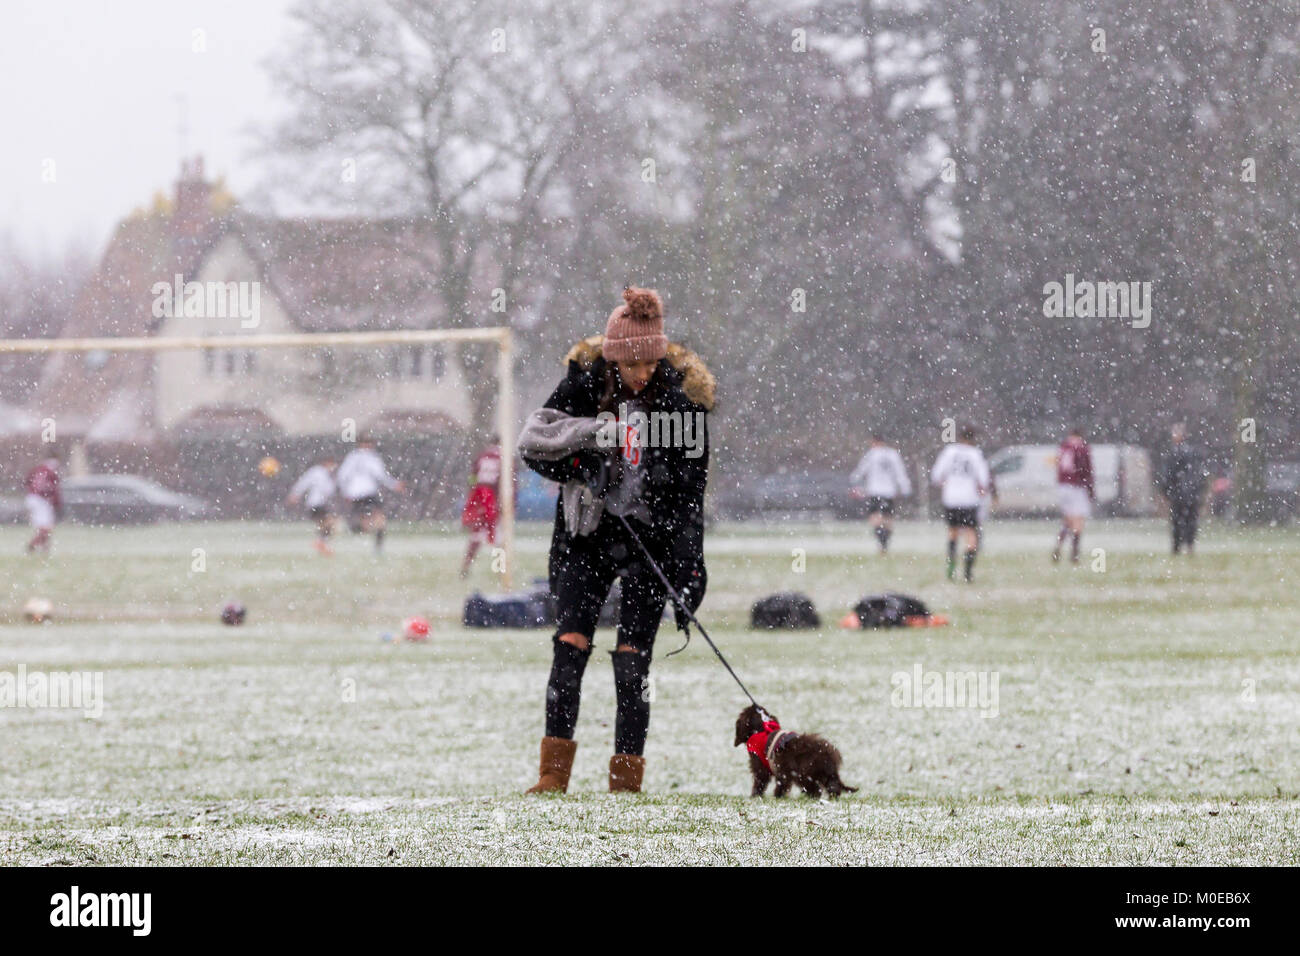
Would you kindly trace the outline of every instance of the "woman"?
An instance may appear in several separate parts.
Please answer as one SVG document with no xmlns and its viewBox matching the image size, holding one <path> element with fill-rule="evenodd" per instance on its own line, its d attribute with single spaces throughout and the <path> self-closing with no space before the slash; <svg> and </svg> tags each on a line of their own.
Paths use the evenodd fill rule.
<svg viewBox="0 0 1300 956">
<path fill-rule="evenodd" d="M 562 483 L 549 559 L 550 586 L 557 602 L 557 622 L 546 699 L 546 731 L 541 743 L 539 782 L 527 792 L 566 791 L 576 749 L 574 737 L 583 678 L 600 610 L 616 577 L 621 579 L 621 609 L 612 657 L 616 691 L 615 752 L 609 763 L 610 792 L 640 792 L 644 768 L 643 752 L 649 722 L 649 670 L 655 637 L 669 595 L 637 542 L 638 538 L 694 612 L 703 596 L 706 580 L 703 562 L 703 499 L 708 467 L 707 414 L 713 405 L 715 379 L 695 354 L 666 340 L 661 300 L 653 290 L 629 288 L 608 320 L 604 336 L 592 336 L 569 351 L 567 376 L 521 431 L 519 447 L 526 464 L 545 477 Z"/>
</svg>

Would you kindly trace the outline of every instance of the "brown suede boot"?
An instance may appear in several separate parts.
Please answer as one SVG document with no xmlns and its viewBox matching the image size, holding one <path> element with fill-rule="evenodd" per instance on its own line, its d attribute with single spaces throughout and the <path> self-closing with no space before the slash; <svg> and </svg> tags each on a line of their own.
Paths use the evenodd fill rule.
<svg viewBox="0 0 1300 956">
<path fill-rule="evenodd" d="M 562 738 L 545 736 L 541 739 L 539 781 L 529 789 L 525 793 L 566 792 L 576 750 L 576 741 Z"/>
<path fill-rule="evenodd" d="M 645 763 L 643 756 L 624 754 L 615 754 L 610 758 L 609 771 L 609 789 L 611 793 L 623 792 L 640 793 Z"/>
</svg>

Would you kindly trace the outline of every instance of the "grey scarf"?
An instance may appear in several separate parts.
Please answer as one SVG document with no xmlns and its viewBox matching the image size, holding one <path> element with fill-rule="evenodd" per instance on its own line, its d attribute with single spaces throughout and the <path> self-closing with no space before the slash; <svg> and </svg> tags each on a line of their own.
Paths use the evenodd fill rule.
<svg viewBox="0 0 1300 956">
<path fill-rule="evenodd" d="M 614 422 L 605 423 L 593 417 L 570 416 L 556 409 L 540 408 L 531 413 L 520 432 L 517 447 L 521 456 L 554 462 L 582 450 L 593 450 L 599 447 L 598 436 L 603 428 L 613 428 Z M 562 511 L 567 529 L 574 535 L 587 535 L 596 528 L 604 509 L 604 502 L 581 479 L 565 482 L 561 489 Z"/>
</svg>

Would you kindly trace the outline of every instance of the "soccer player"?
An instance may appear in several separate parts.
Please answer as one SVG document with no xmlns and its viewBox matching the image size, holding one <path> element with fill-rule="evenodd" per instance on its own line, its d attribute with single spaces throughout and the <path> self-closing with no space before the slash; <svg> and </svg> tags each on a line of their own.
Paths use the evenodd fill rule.
<svg viewBox="0 0 1300 956">
<path fill-rule="evenodd" d="M 57 517 L 61 515 L 63 506 L 60 488 L 59 455 L 52 450 L 40 463 L 27 473 L 24 484 L 26 507 L 34 534 L 25 547 L 30 554 L 39 550 L 48 553 L 52 531 Z"/>
<path fill-rule="evenodd" d="M 337 521 L 331 507 L 331 502 L 338 490 L 335 479 L 336 461 L 333 456 L 327 456 L 304 472 L 291 489 L 288 498 L 289 504 L 296 506 L 300 501 L 304 503 L 317 527 L 317 534 L 313 545 L 319 553 L 329 557 L 334 553 L 327 542 Z"/>
<path fill-rule="evenodd" d="M 967 582 L 973 582 L 973 570 L 979 543 L 979 525 L 978 510 L 981 498 L 990 488 L 991 478 L 987 463 L 981 451 L 974 445 L 976 433 L 972 425 L 963 425 L 959 432 L 957 441 L 946 445 L 937 458 L 931 472 L 931 483 L 941 488 L 941 498 L 948 527 L 947 578 L 952 579 L 955 571 L 958 536 L 965 538 L 964 577 Z"/>
<path fill-rule="evenodd" d="M 402 494 L 406 491 L 405 483 L 389 474 L 382 458 L 376 450 L 373 438 L 362 435 L 354 449 L 347 454 L 337 468 L 335 478 L 340 493 L 350 504 L 357 530 L 367 534 L 374 531 L 376 553 L 381 553 L 386 527 L 386 521 L 381 496 L 381 487 Z"/>
<path fill-rule="evenodd" d="M 497 436 L 493 435 L 488 446 L 475 460 L 472 478 L 472 487 L 462 513 L 462 524 L 469 534 L 467 549 L 460 573 L 462 579 L 466 578 L 478 551 L 483 543 L 495 543 L 495 532 L 499 515 L 498 504 L 499 486 L 502 472 L 500 442 Z"/>
<path fill-rule="evenodd" d="M 1074 426 L 1059 447 L 1057 460 L 1058 499 L 1062 520 L 1052 557 L 1054 564 L 1060 561 L 1062 548 L 1068 536 L 1071 540 L 1070 562 L 1078 565 L 1079 559 L 1081 535 L 1086 521 L 1090 516 L 1095 497 L 1095 485 L 1090 450 L 1080 428 Z"/>
<path fill-rule="evenodd" d="M 1185 424 L 1179 423 L 1171 428 L 1171 445 L 1163 463 L 1160 475 L 1159 490 L 1168 504 L 1172 527 L 1172 553 L 1176 555 L 1184 545 L 1188 555 L 1193 556 L 1199 513 L 1206 484 L 1209 475 L 1204 456 L 1188 442 Z"/>
<path fill-rule="evenodd" d="M 886 554 L 892 536 L 894 511 L 897 500 L 909 496 L 912 490 L 906 467 L 897 449 L 888 445 L 880 434 L 873 432 L 869 449 L 861 459 L 850 479 L 851 488 L 866 497 L 868 518 L 878 542 L 880 553 Z"/>
</svg>

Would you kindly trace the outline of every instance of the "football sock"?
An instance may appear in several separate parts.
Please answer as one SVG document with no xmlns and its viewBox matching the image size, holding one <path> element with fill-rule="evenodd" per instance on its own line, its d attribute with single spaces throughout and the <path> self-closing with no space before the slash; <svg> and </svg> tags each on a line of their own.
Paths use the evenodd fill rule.
<svg viewBox="0 0 1300 956">
<path fill-rule="evenodd" d="M 874 529 L 874 533 L 878 541 L 882 552 L 887 546 L 887 533 L 883 526 L 878 526 Z"/>
<path fill-rule="evenodd" d="M 1076 563 L 1079 561 L 1080 549 L 1081 535 L 1077 533 L 1072 536 L 1071 555 L 1071 560 Z"/>
<path fill-rule="evenodd" d="M 964 566 L 964 575 L 967 582 L 972 581 L 972 574 L 977 552 L 974 549 L 965 551 Z"/>
<path fill-rule="evenodd" d="M 947 576 L 950 580 L 954 574 L 956 563 L 956 549 L 957 545 L 955 540 L 948 541 L 947 558 Z"/>
<path fill-rule="evenodd" d="M 882 528 L 883 532 L 882 546 L 882 550 L 887 550 L 892 536 L 892 528 Z"/>
<path fill-rule="evenodd" d="M 464 578 L 468 576 L 471 566 L 475 558 L 480 546 L 480 542 L 476 540 L 469 541 L 466 554 L 463 561 L 459 577 Z"/>
</svg>

